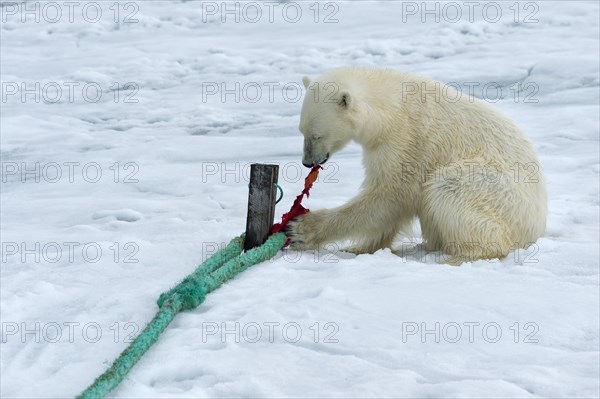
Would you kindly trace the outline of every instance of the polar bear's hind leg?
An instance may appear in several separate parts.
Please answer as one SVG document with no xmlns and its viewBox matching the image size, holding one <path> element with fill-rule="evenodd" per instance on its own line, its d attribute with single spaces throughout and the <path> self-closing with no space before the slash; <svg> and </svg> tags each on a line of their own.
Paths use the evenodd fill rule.
<svg viewBox="0 0 600 399">
<path fill-rule="evenodd" d="M 479 259 L 505 258 L 509 253 L 512 245 L 511 230 L 506 221 L 513 220 L 514 204 L 507 199 L 515 196 L 518 191 L 509 180 L 491 182 L 473 175 L 472 161 L 466 161 L 463 166 L 463 172 L 459 178 L 433 179 L 425 184 L 423 194 L 423 202 L 419 217 L 427 250 L 440 250 L 452 256 L 443 263 L 458 264 Z"/>
</svg>

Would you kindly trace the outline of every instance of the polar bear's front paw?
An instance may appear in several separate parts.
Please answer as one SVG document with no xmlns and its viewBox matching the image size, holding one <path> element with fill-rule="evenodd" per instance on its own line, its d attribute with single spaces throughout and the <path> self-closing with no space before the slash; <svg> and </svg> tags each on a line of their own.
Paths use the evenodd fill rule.
<svg viewBox="0 0 600 399">
<path fill-rule="evenodd" d="M 321 228 L 322 224 L 322 221 L 317 212 L 312 212 L 298 217 L 289 223 L 286 229 L 286 233 L 291 242 L 290 247 L 295 250 L 318 249 L 322 246 L 324 239 L 324 233 Z"/>
</svg>

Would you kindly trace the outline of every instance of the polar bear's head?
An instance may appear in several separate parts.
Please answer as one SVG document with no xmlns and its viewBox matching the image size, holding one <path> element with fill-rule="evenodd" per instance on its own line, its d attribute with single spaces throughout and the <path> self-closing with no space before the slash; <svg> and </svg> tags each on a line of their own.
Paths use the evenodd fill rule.
<svg viewBox="0 0 600 399">
<path fill-rule="evenodd" d="M 303 165 L 309 167 L 325 163 L 333 153 L 343 148 L 348 142 L 354 138 L 357 130 L 356 105 L 353 96 L 348 88 L 336 80 L 324 76 L 312 82 L 307 76 L 302 79 L 306 92 L 301 112 L 299 129 L 304 136 Z"/>
</svg>

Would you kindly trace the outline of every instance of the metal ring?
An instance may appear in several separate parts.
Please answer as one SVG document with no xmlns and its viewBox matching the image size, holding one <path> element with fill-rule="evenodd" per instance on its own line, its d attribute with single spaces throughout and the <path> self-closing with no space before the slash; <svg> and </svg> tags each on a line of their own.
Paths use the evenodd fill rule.
<svg viewBox="0 0 600 399">
<path fill-rule="evenodd" d="M 284 195 L 283 189 L 276 183 L 274 183 L 274 184 L 278 190 L 279 190 L 280 194 L 279 198 L 276 200 L 276 204 L 279 203 L 282 199 Z"/>
</svg>

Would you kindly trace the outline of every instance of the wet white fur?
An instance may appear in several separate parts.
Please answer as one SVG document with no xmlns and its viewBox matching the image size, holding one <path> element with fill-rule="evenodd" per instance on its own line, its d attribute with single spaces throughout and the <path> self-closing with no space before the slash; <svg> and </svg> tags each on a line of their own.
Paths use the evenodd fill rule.
<svg viewBox="0 0 600 399">
<path fill-rule="evenodd" d="M 547 201 L 544 176 L 533 146 L 516 124 L 491 105 L 468 96 L 427 78 L 386 69 L 362 68 L 342 68 L 327 72 L 312 82 L 307 77 L 303 80 L 308 89 L 302 108 L 300 128 L 305 137 L 305 157 L 320 162 L 328 152 L 332 155 L 352 139 L 363 147 L 363 159 L 366 175 L 361 192 L 350 202 L 338 208 L 318 210 L 298 218 L 291 227 L 294 248 L 318 248 L 329 242 L 345 239 L 354 240 L 354 252 L 372 252 L 390 245 L 399 232 L 408 231 L 415 217 L 419 219 L 427 250 L 441 250 L 452 255 L 448 263 L 460 263 L 466 260 L 504 257 L 512 250 L 533 244 L 543 233 L 546 225 Z"/>
</svg>

